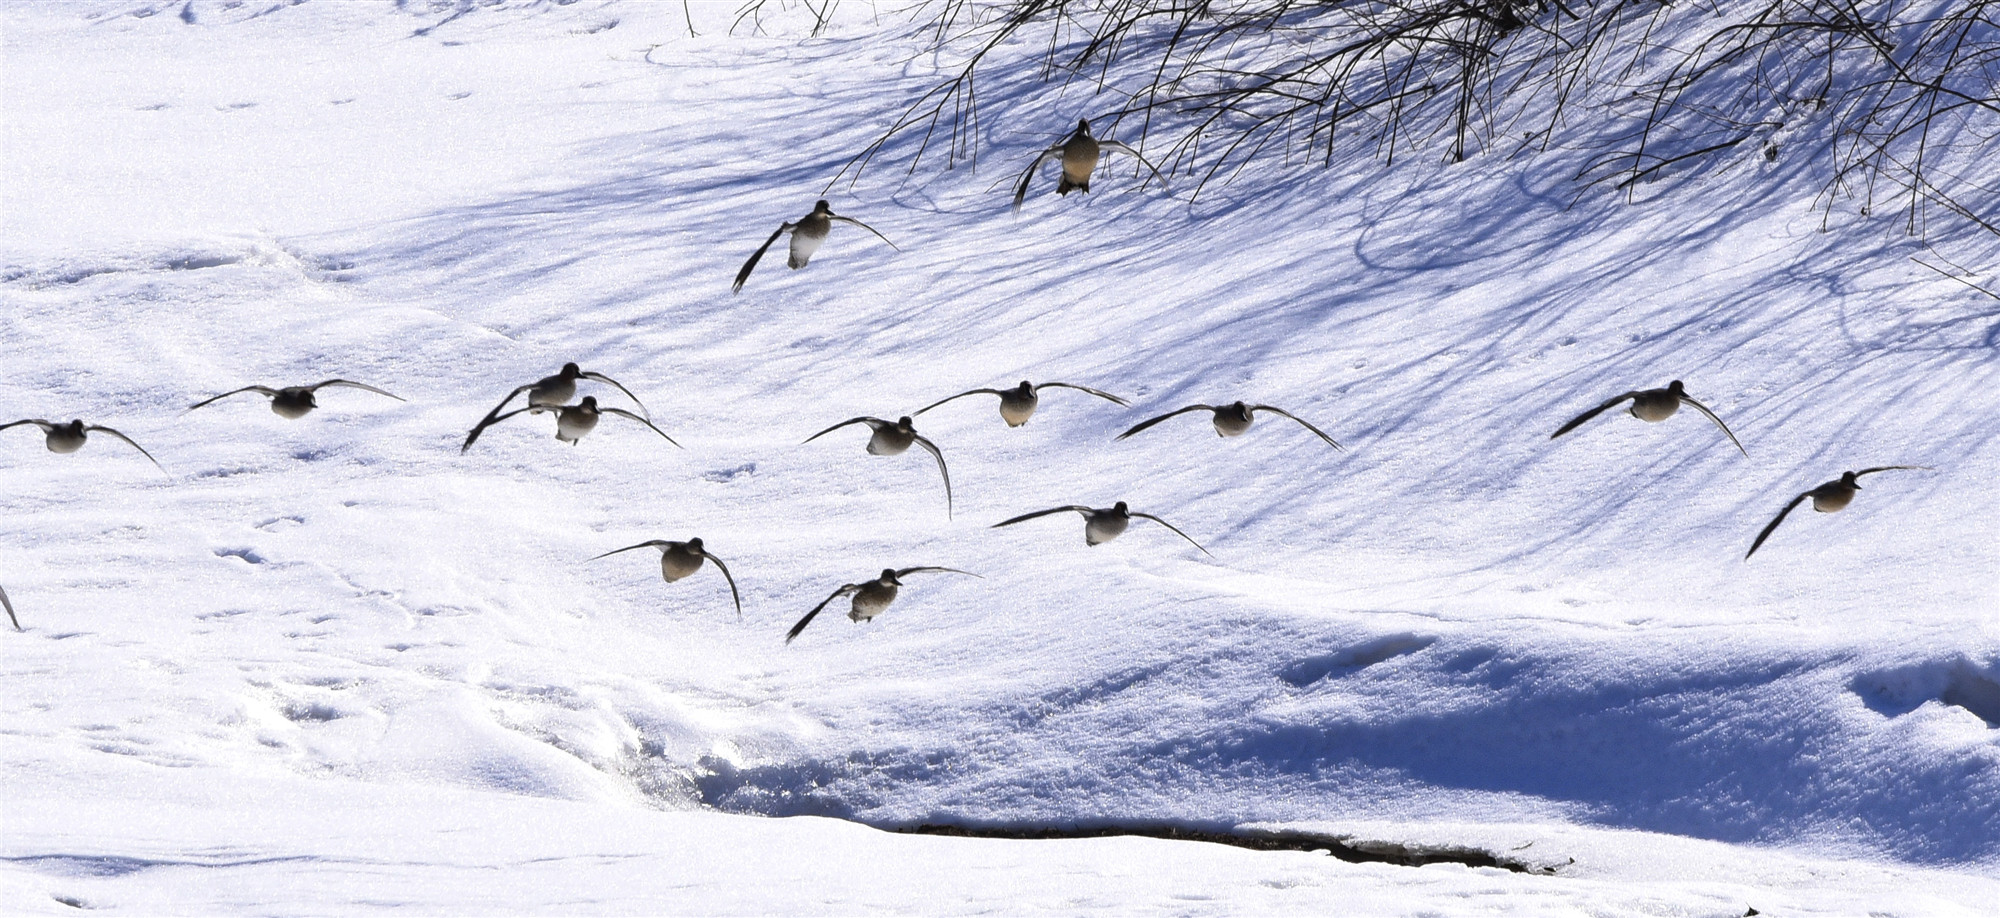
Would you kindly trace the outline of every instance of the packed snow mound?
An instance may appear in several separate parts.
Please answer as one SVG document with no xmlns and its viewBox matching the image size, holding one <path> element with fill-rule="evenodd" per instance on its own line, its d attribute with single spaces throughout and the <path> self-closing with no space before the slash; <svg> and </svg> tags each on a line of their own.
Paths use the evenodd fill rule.
<svg viewBox="0 0 2000 918">
<path fill-rule="evenodd" d="M 1637 204 L 1577 194 L 1569 174 L 1533 157 L 1312 167 L 1262 160 L 1192 202 L 1113 158 L 1085 196 L 1036 187 L 1018 220 L 1007 213 L 1017 171 L 1103 100 L 1018 73 L 977 166 L 872 169 L 827 191 L 826 183 L 938 75 L 915 27 L 885 11 L 812 36 L 781 16 L 759 34 L 674 4 L 7 6 L 7 225 L 0 260 L 0 422 L 36 417 L 114 426 L 159 458 L 166 476 L 115 440 L 55 456 L 24 427 L 0 431 L 0 574 L 26 631 L 4 636 L 5 732 L 49 808 L 121 780 L 96 757 L 214 773 L 770 816 L 830 815 L 884 827 L 1289 826 L 1436 838 L 1425 826 L 1508 826 L 1474 841 L 1499 847 L 1593 827 L 1981 872 L 2000 858 L 2000 309 L 1911 258 L 2000 265 L 2000 241 L 1965 229 L 1911 239 L 1888 220 L 1822 220 L 1811 179 L 1790 163 L 1730 169 Z M 461 456 L 465 433 L 507 392 L 572 362 L 620 381 L 685 451 L 614 415 L 572 448 L 540 414 L 496 424 Z M 896 418 L 953 393 L 1025 380 L 1098 386 L 1133 406 L 1048 389 L 1031 423 L 1009 429 L 989 398 L 958 400 L 916 419 L 950 465 L 955 514 L 928 455 L 867 456 L 863 427 L 800 441 L 852 416 Z M 738 295 L 729 282 L 758 243 L 823 197 L 895 242 L 841 224 L 803 270 L 769 254 Z M 1679 380 L 1731 427 L 1749 455 L 1691 410 L 1653 425 L 1613 411 L 1551 442 L 1558 425 L 1610 397 Z M 836 587 L 919 564 L 980 574 L 912 578 L 880 619 L 853 625 L 839 600 L 788 647 L 783 632 Z M 1030 510 L 1123 501 L 1173 522 L 1214 557 L 1143 521 L 1114 542 L 1087 548 L 1074 515 L 988 528 Z M 665 584 L 649 551 L 585 559 L 638 541 L 697 536 L 743 588 L 741 623 L 715 570 Z M 1748 563 L 1749 540 L 1794 495 L 1850 469 L 1888 464 L 1841 514 L 1794 513 Z M 1274 404 L 1327 431 L 1344 451 L 1275 416 L 1227 440 L 1196 412 L 1114 441 L 1138 421 L 1189 404 Z M 181 413 L 217 392 L 339 377 L 408 399 L 331 388 L 296 422 L 245 396 Z M 637 412 L 617 390 L 586 380 L 582 393 Z"/>
</svg>

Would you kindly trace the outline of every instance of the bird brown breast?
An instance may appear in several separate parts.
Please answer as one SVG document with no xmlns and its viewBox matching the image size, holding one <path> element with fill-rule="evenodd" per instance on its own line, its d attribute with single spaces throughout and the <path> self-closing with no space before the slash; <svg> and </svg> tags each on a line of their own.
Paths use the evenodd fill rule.
<svg viewBox="0 0 2000 918">
<path fill-rule="evenodd" d="M 1037 410 L 1038 398 L 1033 394 L 1022 396 L 1010 391 L 1001 395 L 1000 413 L 1010 427 L 1017 427 L 1027 422 Z"/>
<path fill-rule="evenodd" d="M 557 376 L 545 379 L 536 384 L 528 393 L 528 403 L 532 406 L 559 406 L 569 401 L 576 393 L 575 381 Z"/>
<path fill-rule="evenodd" d="M 593 430 L 599 420 L 598 414 L 572 409 L 560 412 L 558 419 L 557 438 L 566 442 L 575 442 Z"/>
<path fill-rule="evenodd" d="M 878 583 L 869 583 L 855 593 L 851 602 L 850 619 L 857 622 L 871 619 L 885 611 L 897 596 L 898 588 L 893 585 L 885 585 Z"/>
<path fill-rule="evenodd" d="M 1062 170 L 1065 178 L 1072 184 L 1081 185 L 1087 184 L 1100 156 L 1100 148 L 1096 139 L 1085 137 L 1073 137 L 1064 144 L 1062 154 Z"/>
<path fill-rule="evenodd" d="M 1092 546 L 1113 540 L 1123 533 L 1129 527 L 1129 518 L 1110 513 L 1092 514 L 1086 524 L 1086 543 Z"/>
<path fill-rule="evenodd" d="M 906 432 L 894 427 L 885 426 L 875 431 L 872 435 L 866 450 L 870 455 L 886 456 L 899 455 L 907 450 L 914 442 L 914 433 Z"/>
<path fill-rule="evenodd" d="M 691 575 L 698 571 L 704 560 L 702 556 L 691 552 L 683 548 L 670 547 L 662 556 L 662 570 L 664 581 L 673 582 Z"/>
<path fill-rule="evenodd" d="M 817 215 L 809 215 L 801 220 L 795 227 L 789 242 L 788 257 L 788 268 L 797 269 L 805 266 L 830 234 L 831 221 L 828 217 Z"/>
<path fill-rule="evenodd" d="M 1680 404 L 1677 397 L 1662 390 L 1657 392 L 1644 393 L 1636 397 L 1630 409 L 1632 415 L 1644 421 L 1653 422 L 1663 421 L 1676 414 Z"/>
<path fill-rule="evenodd" d="M 295 394 L 282 391 L 270 402 L 273 412 L 288 419 L 297 419 L 309 413 L 315 406 L 310 393 L 299 393 Z"/>
<path fill-rule="evenodd" d="M 1215 414 L 1214 425 L 1219 435 L 1225 437 L 1232 437 L 1241 435 L 1251 428 L 1253 422 L 1251 418 L 1238 417 L 1225 411 Z"/>
</svg>

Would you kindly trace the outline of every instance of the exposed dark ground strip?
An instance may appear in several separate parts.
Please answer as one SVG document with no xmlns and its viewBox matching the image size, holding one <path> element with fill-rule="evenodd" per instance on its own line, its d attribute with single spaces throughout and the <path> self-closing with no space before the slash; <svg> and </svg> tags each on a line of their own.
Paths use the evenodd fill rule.
<svg viewBox="0 0 2000 918">
<path fill-rule="evenodd" d="M 1254 832 L 1232 833 L 1156 824 L 1085 826 L 1069 828 L 1047 827 L 977 827 L 929 823 L 914 826 L 882 827 L 897 833 L 1022 840 L 1074 839 L 1131 836 L 1229 845 L 1259 851 L 1323 852 L 1349 863 L 1383 863 L 1414 867 L 1440 863 L 1454 863 L 1472 867 L 1495 867 L 1523 874 L 1552 875 L 1565 864 L 1539 866 L 1472 848 L 1415 847 L 1391 842 L 1353 841 L 1301 832 Z"/>
</svg>

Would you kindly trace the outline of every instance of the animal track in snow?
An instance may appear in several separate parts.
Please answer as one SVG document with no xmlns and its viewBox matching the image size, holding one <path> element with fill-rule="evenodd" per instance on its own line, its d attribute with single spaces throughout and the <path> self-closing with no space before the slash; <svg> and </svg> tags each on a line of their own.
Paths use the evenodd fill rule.
<svg viewBox="0 0 2000 918">
<path fill-rule="evenodd" d="M 751 462 L 727 469 L 718 469 L 702 473 L 702 478 L 707 481 L 719 483 L 727 482 L 741 476 L 751 475 L 755 473 L 757 468 L 757 463 Z"/>
</svg>

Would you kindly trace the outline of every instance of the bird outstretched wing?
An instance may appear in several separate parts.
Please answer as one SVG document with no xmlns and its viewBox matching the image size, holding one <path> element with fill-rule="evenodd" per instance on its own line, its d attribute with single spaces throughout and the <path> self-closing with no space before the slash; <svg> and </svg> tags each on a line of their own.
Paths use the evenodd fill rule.
<svg viewBox="0 0 2000 918">
<path fill-rule="evenodd" d="M 939 467 L 947 494 L 948 512 L 948 519 L 953 515 L 953 502 L 951 485 L 949 475 L 940 449 L 931 441 L 920 435 L 914 435 L 914 442 L 930 453 L 934 458 Z"/>
<path fill-rule="evenodd" d="M 737 586 L 729 570 L 721 559 L 703 549 L 701 553 L 704 558 L 713 563 L 724 576 L 730 587 L 739 621 L 742 617 L 742 605 Z"/>
<path fill-rule="evenodd" d="M 1552 434 L 1550 439 L 1555 439 L 1583 424 L 1602 413 L 1625 401 L 1636 398 L 1640 393 L 1636 391 L 1630 391 L 1606 401 L 1598 406 L 1579 415 L 1563 425 Z"/>
<path fill-rule="evenodd" d="M 306 387 L 311 390 L 317 390 L 328 386 L 355 388 L 383 395 L 401 401 L 407 400 L 379 388 L 343 379 L 331 379 Z"/>
<path fill-rule="evenodd" d="M 108 427 L 96 425 L 88 425 L 83 429 L 87 432 L 101 431 L 119 439 L 136 449 L 165 474 L 164 469 L 150 453 L 130 438 L 118 431 Z"/>
<path fill-rule="evenodd" d="M 1758 535 L 1744 557 L 1745 562 L 1753 555 L 1793 509 L 1812 494 L 1811 490 L 1796 495 L 1767 525 Z"/>
<path fill-rule="evenodd" d="M 498 420 L 501 413 L 514 397 L 523 393 L 529 392 L 535 388 L 534 383 L 517 387 L 513 390 L 475 426 L 475 438 L 478 431 Z M 466 444 L 470 446 L 470 439 Z"/>
<path fill-rule="evenodd" d="M 185 409 L 183 413 L 192 411 L 233 395 L 249 392 L 254 392 L 270 397 L 277 396 L 277 391 L 271 388 L 259 385 L 252 385 L 229 391 L 194 404 Z"/>
<path fill-rule="evenodd" d="M 823 430 L 806 439 L 803 443 L 809 443 L 826 434 L 843 427 L 859 423 L 868 425 L 871 429 L 877 429 L 879 425 L 886 425 L 891 423 L 878 418 L 865 416 L 854 418 L 841 422 Z"/>
<path fill-rule="evenodd" d="M 835 599 L 848 595 L 862 588 L 863 584 L 847 584 L 838 588 L 819 604 L 814 607 L 791 628 L 784 639 L 786 644 L 791 643 L 827 605 Z"/>
<path fill-rule="evenodd" d="M 579 373 L 580 377 L 590 379 L 608 384 L 616 388 L 623 393 L 635 403 L 646 420 L 650 420 L 650 413 L 643 404 L 641 400 L 622 384 L 608 376 L 597 372 L 584 371 Z"/>
<path fill-rule="evenodd" d="M 1171 187 L 1165 177 L 1147 160 L 1135 149 L 1121 142 L 1110 140 L 1099 140 L 1100 149 L 1115 150 L 1132 156 L 1148 168 L 1161 183 L 1171 191 Z"/>
<path fill-rule="evenodd" d="M 657 433 L 678 448 L 685 448 L 646 418 L 632 412 L 613 407 L 600 407 L 598 411 L 602 414 L 612 414 L 624 417 L 643 424 Z"/>
<path fill-rule="evenodd" d="M 462 456 L 487 428 L 499 422 L 524 413 L 539 413 L 561 410 L 561 406 L 530 406 L 503 413 L 491 414 L 472 429 L 460 448 Z"/>
<path fill-rule="evenodd" d="M 593 561 L 615 554 L 646 547 L 665 547 L 674 544 L 668 541 L 655 539 L 618 549 L 617 548 L 586 560 Z"/>
<path fill-rule="evenodd" d="M 982 575 L 953 568 L 936 566 L 917 566 L 896 570 L 895 575 L 899 578 L 915 573 L 928 572 L 946 572 L 962 574 L 983 579 Z"/>
<path fill-rule="evenodd" d="M 1112 402 L 1121 406 L 1129 407 L 1129 402 L 1122 398 L 1101 390 L 1085 386 L 1060 382 L 1049 382 L 1034 386 L 1033 389 L 1038 392 L 1043 388 L 1054 387 L 1069 388 L 1087 393 Z"/>
<path fill-rule="evenodd" d="M 1313 425 L 1281 409 L 1267 405 L 1250 406 L 1251 412 L 1266 411 L 1286 417 L 1298 423 L 1316 435 L 1337 450 L 1344 450 L 1344 448 L 1325 433 Z"/>
<path fill-rule="evenodd" d="M 1023 173 L 1016 186 L 1012 207 L 1012 212 L 1018 214 L 1022 207 L 1026 192 L 1033 176 L 1041 164 L 1050 156 L 1061 154 L 1063 147 L 1059 144 L 1043 150 Z"/>
<path fill-rule="evenodd" d="M 853 218 L 837 215 L 829 214 L 830 219 L 855 225 L 875 235 L 893 249 L 900 252 L 900 248 L 885 236 L 866 224 Z"/>
<path fill-rule="evenodd" d="M 1056 507 L 1024 514 L 995 524 L 988 528 L 998 528 L 1045 516 L 1063 512 L 1076 512 L 1087 515 L 1093 512 L 1094 508 L 1078 505 L 1070 505 Z"/>
<path fill-rule="evenodd" d="M 1722 420 L 1705 406 L 1691 397 L 1684 394 L 1678 397 L 1681 402 L 1690 406 L 1701 412 L 1719 427 L 1739 449 L 1742 454 L 1747 458 L 1747 452 Z"/>
<path fill-rule="evenodd" d="M 1133 517 L 1147 519 L 1164 526 L 1192 544 L 1206 555 L 1213 556 L 1208 550 L 1185 533 L 1163 519 L 1154 515 L 1145 513 L 1132 512 L 1128 514 Z"/>
<path fill-rule="evenodd" d="M 795 228 L 796 223 L 786 222 L 781 225 L 750 257 L 744 264 L 736 276 L 732 285 L 732 293 L 738 293 L 760 260 L 773 243 L 784 233 Z"/>
<path fill-rule="evenodd" d="M 1161 422 L 1178 415 L 1199 410 L 1215 411 L 1214 406 L 1203 404 L 1196 404 L 1169 412 L 1142 422 L 1129 429 L 1114 439 L 1121 440 L 1132 436 Z"/>
<path fill-rule="evenodd" d="M 988 388 L 977 388 L 960 393 L 935 402 L 913 413 L 913 415 L 920 415 L 932 409 L 955 399 L 977 394 L 985 394 L 1004 395 L 1000 390 Z"/>
<path fill-rule="evenodd" d="M 1856 471 L 1855 474 L 1857 478 L 1866 475 L 1882 471 L 1903 469 L 1914 470 L 1936 470 L 1932 467 L 1899 465 L 1891 465 L 1893 466 L 1872 467 Z"/>
</svg>

